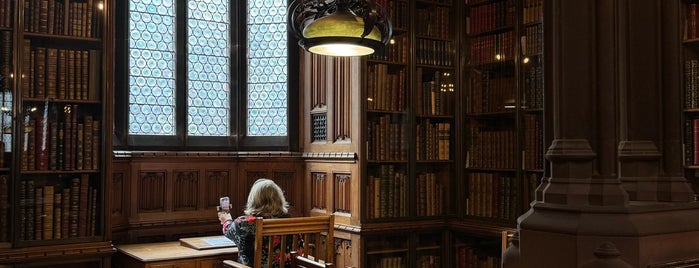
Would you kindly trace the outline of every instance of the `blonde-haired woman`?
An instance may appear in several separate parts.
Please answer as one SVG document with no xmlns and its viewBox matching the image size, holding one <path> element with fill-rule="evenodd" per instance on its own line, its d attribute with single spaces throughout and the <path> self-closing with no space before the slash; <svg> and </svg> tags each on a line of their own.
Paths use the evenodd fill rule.
<svg viewBox="0 0 699 268">
<path fill-rule="evenodd" d="M 228 213 L 222 212 L 218 213 L 219 219 L 222 225 L 222 231 L 225 236 L 235 242 L 239 250 L 238 258 L 238 262 L 245 265 L 253 266 L 255 234 L 255 221 L 257 217 L 268 218 L 285 218 L 289 217 L 288 210 L 288 204 L 284 196 L 282 189 L 272 180 L 263 178 L 256 181 L 251 188 L 244 211 L 244 215 L 240 216 L 235 219 Z M 274 257 L 273 262 L 271 267 L 281 267 L 278 262 L 279 258 Z M 263 259 L 269 255 L 265 246 L 263 254 Z M 267 263 L 264 259 L 262 263 Z"/>
</svg>

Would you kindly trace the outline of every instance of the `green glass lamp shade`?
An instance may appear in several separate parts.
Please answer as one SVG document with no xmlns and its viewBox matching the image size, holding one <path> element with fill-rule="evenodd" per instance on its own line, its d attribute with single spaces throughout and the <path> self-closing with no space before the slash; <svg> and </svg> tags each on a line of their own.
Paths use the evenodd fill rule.
<svg viewBox="0 0 699 268">
<path fill-rule="evenodd" d="M 294 0 L 289 7 L 288 15 L 289 29 L 298 39 L 298 44 L 307 51 L 316 54 L 334 56 L 362 56 L 371 54 L 386 47 L 392 35 L 392 26 L 385 9 L 373 0 Z"/>
<path fill-rule="evenodd" d="M 360 17 L 355 16 L 347 11 L 340 10 L 330 15 L 314 21 L 303 29 L 303 37 L 308 40 L 307 45 L 310 52 L 318 54 L 336 56 L 359 56 L 373 54 L 376 41 L 381 43 L 382 37 L 379 29 L 374 26 L 371 32 L 367 36 L 361 37 L 364 30 L 364 20 Z"/>
</svg>

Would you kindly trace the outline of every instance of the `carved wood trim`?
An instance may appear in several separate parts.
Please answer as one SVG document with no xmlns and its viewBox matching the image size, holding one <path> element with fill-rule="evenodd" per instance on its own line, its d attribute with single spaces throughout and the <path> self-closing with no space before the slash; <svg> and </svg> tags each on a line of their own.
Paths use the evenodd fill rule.
<svg viewBox="0 0 699 268">
<path fill-rule="evenodd" d="M 111 201 L 111 209 L 110 213 L 112 218 L 117 218 L 125 216 L 125 208 L 124 204 L 125 198 L 124 199 L 125 192 L 125 176 L 124 172 L 113 172 L 111 185 L 110 189 Z"/>
<path fill-rule="evenodd" d="M 296 187 L 294 187 L 295 182 L 294 179 L 294 172 L 282 171 L 274 171 L 271 179 L 278 185 L 279 185 L 284 192 L 285 196 L 290 207 L 295 206 L 295 202 L 294 197 L 297 196 L 295 192 Z"/>
</svg>

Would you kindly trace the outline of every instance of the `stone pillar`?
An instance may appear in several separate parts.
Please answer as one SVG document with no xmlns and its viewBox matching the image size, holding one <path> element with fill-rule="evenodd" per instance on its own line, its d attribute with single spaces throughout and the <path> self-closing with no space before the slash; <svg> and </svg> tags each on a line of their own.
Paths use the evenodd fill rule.
<svg viewBox="0 0 699 268">
<path fill-rule="evenodd" d="M 546 156 L 550 164 L 531 209 L 517 220 L 520 235 L 519 258 L 524 267 L 579 267 L 595 257 L 593 253 L 600 244 L 610 241 L 624 254 L 618 258 L 634 267 L 645 267 L 650 264 L 699 255 L 699 206 L 692 201 L 694 195 L 683 177 L 681 142 L 682 123 L 679 96 L 681 78 L 679 1 L 653 0 L 546 0 L 544 4 L 544 35 L 545 122 L 550 142 Z"/>
</svg>

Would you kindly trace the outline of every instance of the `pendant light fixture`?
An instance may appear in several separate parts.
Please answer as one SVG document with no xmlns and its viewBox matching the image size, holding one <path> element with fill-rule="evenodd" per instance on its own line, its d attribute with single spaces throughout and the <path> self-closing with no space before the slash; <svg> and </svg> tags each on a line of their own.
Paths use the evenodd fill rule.
<svg viewBox="0 0 699 268">
<path fill-rule="evenodd" d="M 288 20 L 291 31 L 296 34 L 300 46 L 311 53 L 333 56 L 361 56 L 371 54 L 377 50 L 383 49 L 390 39 L 392 34 L 392 25 L 384 8 L 372 0 L 294 0 L 288 11 Z"/>
</svg>

